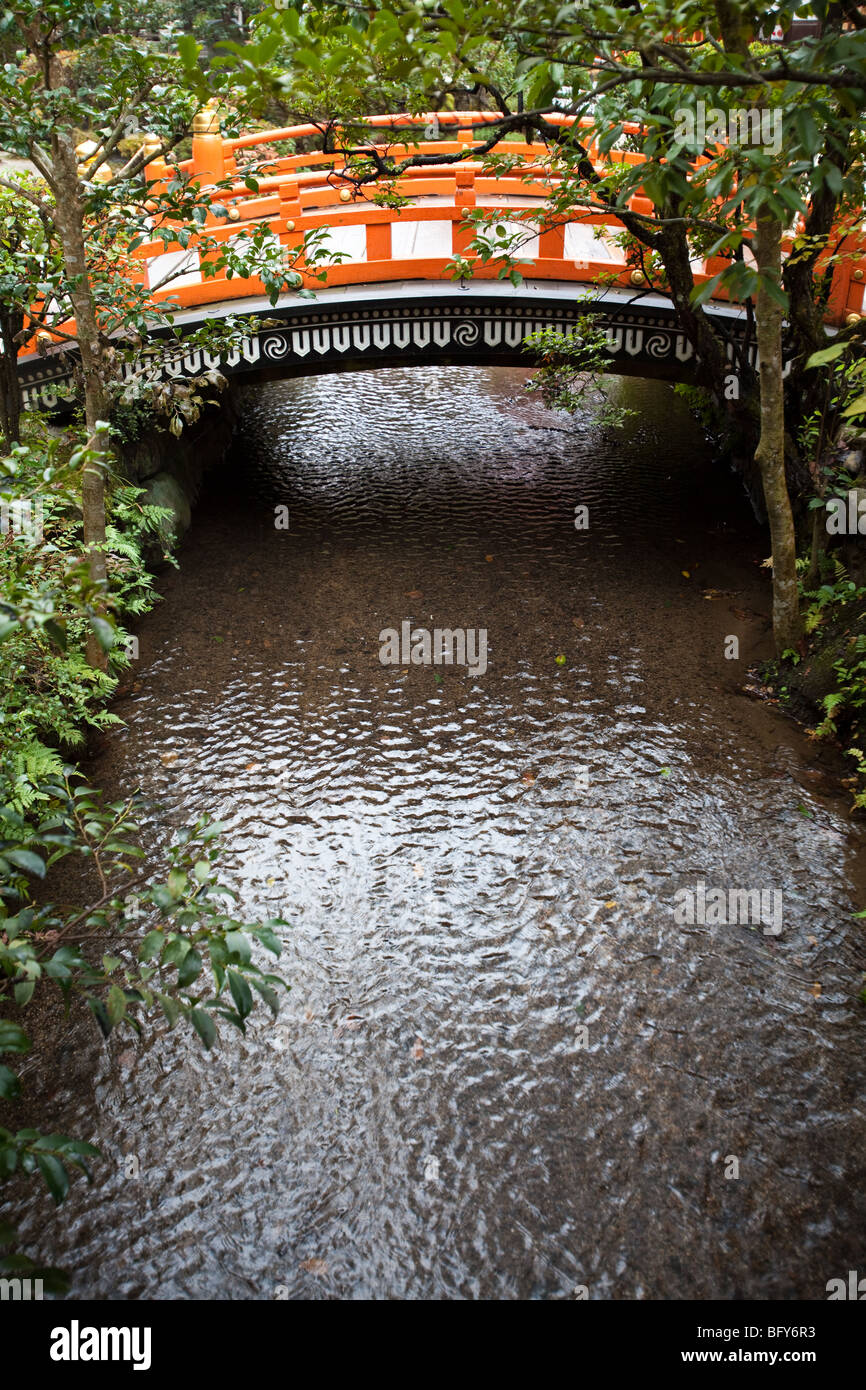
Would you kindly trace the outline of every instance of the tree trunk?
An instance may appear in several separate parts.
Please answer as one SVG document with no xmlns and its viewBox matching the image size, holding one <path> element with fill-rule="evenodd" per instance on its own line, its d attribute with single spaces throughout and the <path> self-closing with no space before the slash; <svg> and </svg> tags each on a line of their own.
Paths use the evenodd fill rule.
<svg viewBox="0 0 866 1390">
<path fill-rule="evenodd" d="M 84 229 L 84 209 L 77 172 L 77 160 L 70 136 L 59 132 L 54 139 L 54 164 L 56 207 L 55 217 L 71 288 L 70 295 L 74 311 L 85 397 L 85 413 L 89 449 L 98 451 L 99 457 L 84 466 L 82 473 L 82 503 L 84 542 L 91 581 L 96 587 L 95 607 L 100 616 L 105 611 L 99 597 L 107 591 L 105 488 L 106 460 L 104 450 L 106 439 L 104 428 L 108 402 L 104 382 L 98 324 L 88 274 Z M 107 655 L 92 632 L 88 637 L 86 655 L 89 664 L 101 670 L 107 669 Z"/>
<path fill-rule="evenodd" d="M 760 470 L 771 534 L 773 569 L 773 629 L 777 655 L 794 648 L 802 635 L 796 567 L 796 541 L 791 505 L 786 483 L 785 452 L 784 399 L 782 368 L 782 305 L 767 291 L 765 276 L 781 285 L 781 223 L 772 216 L 759 216 L 757 221 L 756 256 L 760 278 L 756 301 L 756 326 L 760 368 L 760 437 L 754 458 Z"/>
<path fill-rule="evenodd" d="M 0 315 L 0 427 L 2 431 L 4 448 L 8 454 L 14 444 L 20 442 L 21 390 L 18 377 L 17 360 L 18 345 L 16 336 L 23 326 L 23 313 L 5 309 Z"/>
</svg>

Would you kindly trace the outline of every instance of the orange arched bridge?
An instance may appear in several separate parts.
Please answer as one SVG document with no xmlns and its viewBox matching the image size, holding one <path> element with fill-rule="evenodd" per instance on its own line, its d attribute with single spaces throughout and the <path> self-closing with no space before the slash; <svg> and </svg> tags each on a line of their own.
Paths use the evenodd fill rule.
<svg viewBox="0 0 866 1390">
<path fill-rule="evenodd" d="M 134 277 L 156 303 L 176 303 L 175 325 L 182 328 L 236 313 L 261 322 L 224 356 L 196 348 L 169 361 L 166 371 L 174 377 L 212 368 L 249 377 L 285 376 L 411 363 L 527 363 L 521 344 L 530 333 L 548 327 L 567 332 L 586 311 L 580 287 L 593 287 L 592 312 L 608 336 L 611 372 L 691 380 L 694 356 L 667 294 L 653 289 L 619 244 L 624 224 L 613 215 L 576 212 L 572 221 L 549 226 L 545 214 L 554 182 L 546 146 L 506 139 L 496 148 L 518 166 L 505 173 L 491 166 L 485 151 L 474 157 L 494 116 L 479 111 L 373 116 L 364 123 L 388 136 L 387 152 L 396 162 L 418 153 L 428 157 L 424 165 L 407 168 L 390 186 L 404 205 L 386 206 L 373 201 L 377 184 L 358 186 L 356 171 L 340 152 L 279 153 L 279 145 L 322 135 L 317 126 L 305 125 L 223 138 L 215 114 L 205 111 L 198 120 L 190 159 L 171 166 L 158 157 L 146 165 L 145 176 L 154 193 L 166 188 L 179 169 L 218 199 L 223 213 L 209 213 L 201 234 L 218 242 L 267 226 L 296 263 L 306 233 L 316 230 L 340 261 L 327 266 L 324 284 L 312 268 L 303 273 L 313 299 L 289 290 L 272 306 L 261 280 L 203 274 L 195 236 L 185 247 L 155 239 L 134 249 Z M 18 358 L 24 405 L 51 409 L 62 404 L 71 371 L 68 351 L 43 341 L 41 352 L 29 343 Z M 847 233 L 833 275 L 825 319 L 837 327 L 863 314 L 866 238 L 858 226 Z M 475 232 L 466 215 L 476 209 L 491 214 L 520 240 L 520 284 L 500 278 L 500 262 L 483 263 L 470 249 Z M 755 360 L 745 308 L 716 286 L 706 307 L 726 341 L 729 360 Z M 727 262 L 720 259 L 693 261 L 695 283 L 711 280 Z M 591 121 L 585 121 L 590 159 L 603 167 Z M 614 149 L 603 160 L 641 163 L 641 153 Z M 631 211 L 650 213 L 653 205 L 638 192 L 629 202 Z M 552 113 L 550 121 L 566 124 L 572 119 Z M 418 127 L 426 127 L 424 140 L 411 139 Z M 460 162 L 435 162 L 460 153 Z M 245 178 L 255 168 L 255 189 Z"/>
</svg>

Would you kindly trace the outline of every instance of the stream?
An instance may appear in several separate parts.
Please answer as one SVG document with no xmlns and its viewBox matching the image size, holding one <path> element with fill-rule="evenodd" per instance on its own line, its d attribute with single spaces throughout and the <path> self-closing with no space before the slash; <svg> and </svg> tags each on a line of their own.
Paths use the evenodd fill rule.
<svg viewBox="0 0 866 1390">
<path fill-rule="evenodd" d="M 238 891 L 246 919 L 282 914 L 290 923 L 280 969 L 292 986 L 276 1022 L 257 1009 L 244 1038 L 223 1024 L 220 1045 L 206 1054 L 194 1035 L 155 1028 L 102 1043 L 93 1027 L 69 1033 L 78 1065 L 43 1084 L 41 1121 L 101 1144 L 98 1189 L 78 1181 L 58 1217 L 34 1183 L 19 1223 L 32 1248 L 74 1271 L 74 1295 L 93 1298 L 824 1299 L 827 1281 L 862 1265 L 864 1219 L 864 925 L 851 916 L 866 904 L 863 837 L 828 755 L 775 706 L 744 693 L 750 665 L 771 655 L 766 534 L 678 396 L 662 382 L 612 381 L 612 393 L 635 412 L 619 431 L 547 412 L 516 369 L 421 367 L 248 386 L 232 455 L 211 474 L 175 571 L 159 576 L 165 599 L 142 623 L 134 686 L 114 706 L 126 725 L 108 734 L 85 771 L 115 797 L 141 789 L 143 842 L 150 855 L 204 810 L 225 823 L 222 878 Z M 486 668 L 380 661 L 383 631 L 424 628 L 486 633 Z M 700 886 L 778 894 L 779 923 L 678 919 L 676 893 Z"/>
</svg>

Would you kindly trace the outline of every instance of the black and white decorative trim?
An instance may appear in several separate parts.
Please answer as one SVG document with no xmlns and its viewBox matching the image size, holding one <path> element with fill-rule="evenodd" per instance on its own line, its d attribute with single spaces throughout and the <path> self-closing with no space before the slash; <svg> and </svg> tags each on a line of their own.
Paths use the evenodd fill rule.
<svg viewBox="0 0 866 1390">
<path fill-rule="evenodd" d="M 458 291 L 443 285 L 440 296 L 387 295 L 377 302 L 368 291 L 353 304 L 346 293 L 339 307 L 325 299 L 253 310 L 264 322 L 258 334 L 245 336 L 225 355 L 194 348 L 160 362 L 153 375 L 176 378 L 216 369 L 229 376 L 268 377 L 337 372 L 348 367 L 444 362 L 530 364 L 522 345 L 529 335 L 546 328 L 573 334 L 579 319 L 590 311 L 604 330 L 611 350 L 611 372 L 691 380 L 694 351 L 679 327 L 672 307 L 657 300 L 651 311 L 639 302 L 623 303 L 621 297 L 600 295 L 591 306 L 536 288 L 522 302 L 513 292 L 504 303 L 488 292 Z M 62 410 L 71 375 L 65 353 L 23 360 L 19 368 L 24 406 Z M 734 362 L 743 346 L 745 318 L 727 311 L 724 322 L 728 361 Z M 754 367 L 756 356 L 754 343 L 746 348 L 747 361 Z M 202 310 L 199 318 L 218 316 L 220 309 Z M 231 311 L 251 316 L 241 303 Z M 193 314 L 185 315 L 188 324 L 196 321 Z"/>
</svg>

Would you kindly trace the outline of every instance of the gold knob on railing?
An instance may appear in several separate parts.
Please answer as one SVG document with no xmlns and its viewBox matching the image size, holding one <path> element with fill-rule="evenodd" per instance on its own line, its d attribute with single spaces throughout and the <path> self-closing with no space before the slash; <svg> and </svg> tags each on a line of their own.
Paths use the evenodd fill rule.
<svg viewBox="0 0 866 1390">
<path fill-rule="evenodd" d="M 859 268 L 854 270 L 853 274 L 853 278 L 858 281 L 862 281 L 864 278 L 864 271 Z"/>
<path fill-rule="evenodd" d="M 48 346 L 53 342 L 52 335 L 47 331 L 43 330 L 36 334 L 36 341 L 39 346 Z"/>
<path fill-rule="evenodd" d="M 340 201 L 344 202 L 348 202 L 352 200 L 352 191 L 347 188 L 342 188 L 339 192 Z"/>
<path fill-rule="evenodd" d="M 630 275 L 630 280 L 633 285 L 638 286 L 646 285 L 647 282 L 646 277 L 643 271 L 639 269 L 633 269 Z"/>
<path fill-rule="evenodd" d="M 854 327 L 862 321 L 862 316 L 855 312 L 851 312 L 846 317 L 846 326 L 850 327 Z"/>
<path fill-rule="evenodd" d="M 286 231 L 295 231 L 295 222 L 292 220 L 287 220 L 285 225 Z"/>
<path fill-rule="evenodd" d="M 192 128 L 194 135 L 219 134 L 220 130 L 220 123 L 218 111 L 219 101 L 215 98 L 211 98 L 196 114 L 193 119 Z"/>
<path fill-rule="evenodd" d="M 228 216 L 229 220 L 234 221 L 240 220 L 241 214 L 237 206 L 231 206 L 228 210 Z"/>
</svg>

